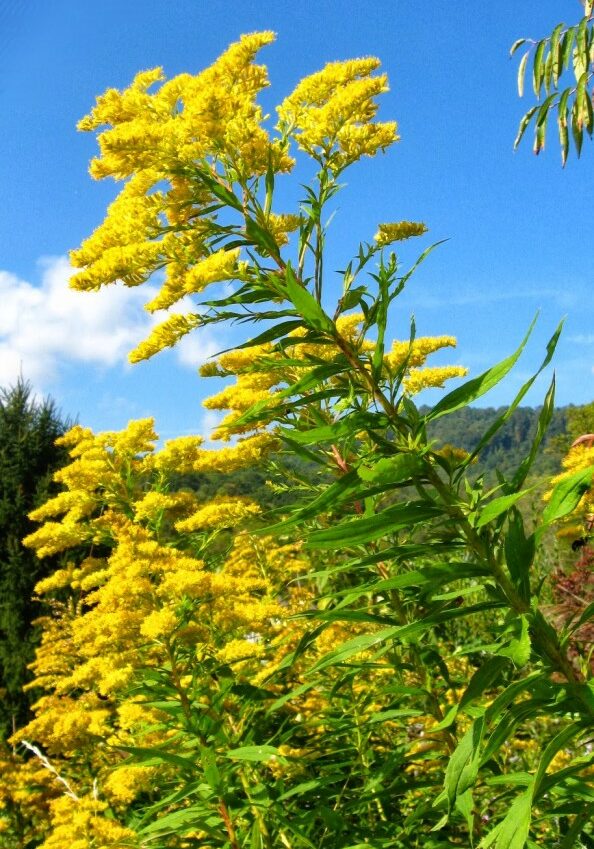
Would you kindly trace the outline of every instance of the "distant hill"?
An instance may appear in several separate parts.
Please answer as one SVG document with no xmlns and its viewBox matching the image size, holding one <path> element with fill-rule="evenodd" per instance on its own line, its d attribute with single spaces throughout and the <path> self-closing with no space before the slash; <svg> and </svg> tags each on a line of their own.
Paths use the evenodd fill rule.
<svg viewBox="0 0 594 849">
<path fill-rule="evenodd" d="M 506 477 L 515 470 L 528 453 L 536 430 L 540 408 L 518 407 L 506 424 L 493 438 L 480 454 L 476 467 L 477 474 L 484 472 L 491 477 L 498 468 Z M 506 408 L 465 408 L 436 420 L 431 426 L 429 436 L 440 444 L 451 444 L 471 452 L 477 445 L 481 437 L 495 420 L 504 413 Z M 548 475 L 556 473 L 559 469 L 565 446 L 563 437 L 566 432 L 568 407 L 556 408 L 532 469 L 532 475 Z"/>
<path fill-rule="evenodd" d="M 481 453 L 473 470 L 476 476 L 484 472 L 488 480 L 494 480 L 496 467 L 506 476 L 510 476 L 529 452 L 536 428 L 540 408 L 521 407 L 516 410 L 508 422 L 495 436 L 492 441 Z M 205 500 L 222 495 L 247 495 L 255 499 L 265 508 L 277 507 L 293 501 L 293 495 L 271 490 L 266 483 L 267 473 L 257 468 L 249 468 L 228 474 L 192 475 L 179 476 L 178 484 L 193 489 Z M 497 409 L 491 408 L 466 408 L 439 419 L 432 424 L 429 435 L 440 445 L 451 444 L 469 451 L 473 450 L 489 426 L 506 410 L 502 407 Z M 564 439 L 567 425 L 567 411 L 572 408 L 556 408 L 549 429 L 533 466 L 532 475 L 551 475 L 558 471 L 568 440 Z M 295 459 L 292 463 L 297 473 L 306 477 L 315 474 L 316 470 Z"/>
</svg>

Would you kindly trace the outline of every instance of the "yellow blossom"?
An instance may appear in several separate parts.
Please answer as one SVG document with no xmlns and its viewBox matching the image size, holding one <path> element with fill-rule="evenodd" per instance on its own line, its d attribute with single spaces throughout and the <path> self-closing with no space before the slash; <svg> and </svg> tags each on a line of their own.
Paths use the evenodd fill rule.
<svg viewBox="0 0 594 849">
<path fill-rule="evenodd" d="M 165 348 L 173 346 L 184 336 L 200 324 L 200 316 L 192 314 L 174 314 L 152 330 L 149 336 L 136 347 L 128 356 L 130 362 L 135 363 L 150 358 Z"/>
<path fill-rule="evenodd" d="M 377 232 L 374 237 L 378 246 L 382 247 L 397 241 L 402 241 L 416 236 L 420 236 L 427 232 L 427 228 L 425 224 L 416 222 L 404 221 L 393 223 L 380 224 Z"/>
<path fill-rule="evenodd" d="M 410 395 L 414 395 L 427 388 L 442 388 L 446 380 L 465 376 L 468 372 L 467 368 L 460 366 L 444 366 L 440 367 L 430 367 L 419 369 L 411 369 L 404 379 L 403 384 L 406 393 Z"/>
<path fill-rule="evenodd" d="M 406 362 L 409 368 L 422 366 L 430 354 L 447 347 L 456 347 L 458 341 L 452 336 L 439 336 L 437 337 L 418 337 L 411 342 L 395 340 L 389 353 L 385 355 L 384 362 L 391 369 L 396 370 Z"/>
<path fill-rule="evenodd" d="M 259 506 L 251 499 L 244 497 L 236 497 L 232 498 L 220 496 L 212 499 L 187 518 L 175 523 L 175 529 L 182 533 L 186 533 L 202 529 L 222 527 L 235 527 L 244 519 L 258 515 L 261 511 Z"/>
<path fill-rule="evenodd" d="M 376 96 L 387 91 L 387 79 L 385 75 L 370 76 L 381 64 L 374 58 L 329 63 L 323 70 L 301 81 L 292 94 L 288 96 L 278 108 L 281 129 L 296 136 L 299 147 L 315 156 L 323 155 L 328 158 L 332 167 L 339 170 L 364 155 L 372 156 L 379 150 L 383 150 L 398 139 L 395 123 L 375 124 L 371 122 L 377 111 Z"/>
<path fill-rule="evenodd" d="M 226 250 L 222 249 L 206 257 L 195 264 L 190 266 L 177 276 L 167 280 L 158 294 L 145 307 L 151 312 L 162 309 L 166 309 L 188 294 L 200 293 L 211 283 L 232 279 L 239 273 L 237 264 L 240 253 L 239 249 Z"/>
<path fill-rule="evenodd" d="M 140 634 L 151 639 L 158 639 L 172 634 L 178 623 L 178 618 L 173 610 L 169 608 L 165 608 L 151 612 L 145 619 L 140 626 Z"/>
</svg>

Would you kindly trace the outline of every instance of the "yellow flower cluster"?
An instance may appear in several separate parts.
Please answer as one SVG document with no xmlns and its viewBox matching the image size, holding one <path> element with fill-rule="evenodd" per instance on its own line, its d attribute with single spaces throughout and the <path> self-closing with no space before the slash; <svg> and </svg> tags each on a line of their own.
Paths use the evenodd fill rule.
<svg viewBox="0 0 594 849">
<path fill-rule="evenodd" d="M 165 348 L 174 346 L 182 338 L 192 330 L 196 328 L 200 322 L 200 316 L 191 314 L 174 314 L 152 330 L 149 336 L 138 345 L 134 350 L 129 353 L 129 362 L 135 363 L 148 359 Z"/>
<path fill-rule="evenodd" d="M 392 370 L 398 369 L 406 362 L 409 367 L 418 367 L 424 364 L 430 354 L 447 347 L 456 347 L 457 341 L 454 336 L 439 336 L 437 337 L 419 337 L 411 341 L 404 341 L 394 340 L 391 350 L 384 358 L 385 364 Z"/>
<path fill-rule="evenodd" d="M 9 751 L 3 744 L 0 748 L 0 845 L 19 847 L 37 844 L 43 833 L 44 826 L 47 821 L 50 801 L 64 790 L 53 775 L 36 759 L 26 760 Z M 19 812 L 18 820 L 15 824 L 12 816 L 15 810 Z"/>
<path fill-rule="evenodd" d="M 281 130 L 296 137 L 300 148 L 318 159 L 325 159 L 336 173 L 365 155 L 373 156 L 380 150 L 384 150 L 398 139 L 395 122 L 379 123 L 373 121 L 378 108 L 375 98 L 388 90 L 386 75 L 371 76 L 381 63 L 375 57 L 327 64 L 324 69 L 304 79 L 278 108 Z"/>
<path fill-rule="evenodd" d="M 230 498 L 218 495 L 187 518 L 176 522 L 174 527 L 181 533 L 185 533 L 208 529 L 234 527 L 247 518 L 257 516 L 261 511 L 259 505 L 251 499 L 244 497 Z"/>
<path fill-rule="evenodd" d="M 116 849 L 132 848 L 139 845 L 135 833 L 130 829 L 122 826 L 109 817 L 103 815 L 108 803 L 96 799 L 91 795 L 74 799 L 68 795 L 64 795 L 51 802 L 51 834 L 39 845 L 39 849 L 63 849 L 67 846 L 71 849 Z"/>
<path fill-rule="evenodd" d="M 420 236 L 427 232 L 427 228 L 425 224 L 421 223 L 406 221 L 401 222 L 380 224 L 374 238 L 378 246 L 382 247 L 398 241 L 403 241 L 416 236 Z"/>
<path fill-rule="evenodd" d="M 166 441 L 164 448 L 154 457 L 155 468 L 165 472 L 190 473 L 231 472 L 254 465 L 260 462 L 279 446 L 279 440 L 269 433 L 262 433 L 240 440 L 234 445 L 227 448 L 214 450 L 202 449 L 201 445 L 203 441 L 201 437 L 183 437 Z"/>
<path fill-rule="evenodd" d="M 430 367 L 419 369 L 411 369 L 403 381 L 403 385 L 405 392 L 409 395 L 417 394 L 423 390 L 429 388 L 442 388 L 447 380 L 464 377 L 468 372 L 467 368 L 460 366 L 443 366 L 441 367 Z"/>
<path fill-rule="evenodd" d="M 188 164 L 207 156 L 230 157 L 249 174 L 266 171 L 270 155 L 275 154 L 277 167 L 290 167 L 291 162 L 282 160 L 282 151 L 270 141 L 262 126 L 262 113 L 254 98 L 268 85 L 266 68 L 252 63 L 260 49 L 274 40 L 274 33 L 262 32 L 243 36 L 216 60 L 214 64 L 196 76 L 182 74 L 163 84 L 152 94 L 147 91 L 154 83 L 163 83 L 163 71 L 158 68 L 138 74 L 129 88 L 122 92 L 111 89 L 99 98 L 92 112 L 79 123 L 79 130 L 88 131 L 108 126 L 98 137 L 102 156 L 91 164 L 91 172 L 97 179 L 110 175 L 122 180 L 141 169 Z"/>
<path fill-rule="evenodd" d="M 158 295 L 145 306 L 151 312 L 168 308 L 187 295 L 202 292 L 208 285 L 217 282 L 231 279 L 239 275 L 238 262 L 240 253 L 239 249 L 226 250 L 222 249 L 211 254 L 185 270 L 183 274 L 175 274 L 176 269 L 169 269 L 170 275 L 166 280 Z"/>
<path fill-rule="evenodd" d="M 258 462 L 276 442 L 269 434 L 260 434 L 217 452 L 202 449 L 198 438 L 173 441 L 157 452 L 152 420 L 132 422 L 125 431 L 96 434 L 77 425 L 61 441 L 70 448 L 71 462 L 58 475 L 67 489 L 34 514 L 44 523 L 27 541 L 43 555 L 50 540 L 70 552 L 71 561 L 35 588 L 40 595 L 70 597 L 68 602 L 54 602 L 43 622 L 43 639 L 33 666 L 35 687 L 42 690 L 33 719 L 13 739 L 34 739 L 62 769 L 74 759 L 84 758 L 96 791 L 87 783 L 75 784 L 76 795 L 52 801 L 53 786 L 40 796 L 38 834 L 47 849 L 68 844 L 93 849 L 110 846 L 135 846 L 136 835 L 126 827 L 125 813 L 137 797 L 154 786 L 154 768 L 131 766 L 117 753 L 119 746 L 163 744 L 167 733 L 162 714 L 127 692 L 140 670 L 169 664 L 174 645 L 191 647 L 190 658 L 205 652 L 233 668 L 238 680 L 263 681 L 302 637 L 304 626 L 291 623 L 289 618 L 310 605 L 310 592 L 290 580 L 311 568 L 298 546 L 238 533 L 224 558 L 218 550 L 210 563 L 193 555 L 194 537 L 215 528 L 234 528 L 259 514 L 259 506 L 249 498 L 220 497 L 201 503 L 192 492 L 169 490 L 169 472 L 180 472 L 179 459 L 188 463 L 188 469 L 225 471 Z M 176 686 L 189 686 L 192 677 L 179 668 Z M 77 500 L 84 504 L 91 498 L 94 509 L 76 510 Z M 101 552 L 93 553 L 99 532 L 103 532 Z M 72 537 L 69 545 L 60 529 L 64 523 Z M 79 559 L 80 548 L 92 552 Z M 240 710 L 230 701 L 227 710 Z M 3 787 L 0 781 L 0 818 Z"/>
<path fill-rule="evenodd" d="M 294 161 L 286 154 L 287 141 L 271 138 L 262 125 L 264 117 L 256 97 L 268 84 L 266 67 L 253 64 L 258 50 L 275 40 L 271 31 L 244 35 L 199 75 L 182 74 L 166 82 L 161 68 L 140 72 L 125 91 L 110 89 L 98 98 L 93 111 L 78 124 L 82 131 L 99 131 L 98 139 L 101 155 L 91 163 L 91 174 L 98 179 L 110 176 L 126 182 L 120 194 L 109 207 L 105 221 L 70 257 L 77 271 L 70 284 L 78 290 L 92 290 L 119 280 L 131 287 L 147 281 L 156 271 L 164 270 L 164 282 L 160 292 L 146 306 L 151 311 L 166 309 L 187 295 L 200 292 L 210 284 L 242 276 L 238 248 L 225 249 L 212 241 L 221 234 L 214 224 L 212 209 L 219 202 L 216 191 L 195 176 L 199 167 L 225 192 L 233 192 L 233 180 L 242 184 L 267 172 L 270 167 L 276 172 L 291 170 Z M 131 356 L 134 361 L 145 358 L 178 339 L 196 324 L 194 316 L 187 316 L 188 325 L 182 329 L 180 320 L 156 330 Z M 299 226 L 298 216 L 268 214 L 266 225 L 280 246 L 287 241 L 287 233 Z"/>
<path fill-rule="evenodd" d="M 291 137 L 318 161 L 322 157 L 335 173 L 358 159 L 384 150 L 398 138 L 395 123 L 375 122 L 378 95 L 388 91 L 386 75 L 375 74 L 380 60 L 368 58 L 333 63 L 303 80 L 278 108 L 280 138 L 272 138 L 262 124 L 265 117 L 256 99 L 268 83 L 267 68 L 254 63 L 258 52 L 275 39 L 271 31 L 243 35 L 208 68 L 196 75 L 182 74 L 166 82 L 161 67 L 138 73 L 127 90 L 108 89 L 78 126 L 81 131 L 97 131 L 100 156 L 91 163 L 91 174 L 98 179 L 109 177 L 125 181 L 121 193 L 109 207 L 104 223 L 70 255 L 73 266 L 80 270 L 70 279 L 73 288 L 89 291 L 119 280 L 129 287 L 141 284 L 160 271 L 164 278 L 159 293 L 145 306 L 151 312 L 168 309 L 186 296 L 202 292 L 209 285 L 230 279 L 250 280 L 249 263 L 241 261 L 236 239 L 244 225 L 222 226 L 217 221 L 216 209 L 226 202 L 236 211 L 248 213 L 246 187 L 271 170 L 275 173 L 290 171 L 294 163 L 287 152 Z M 201 323 L 197 315 L 171 316 L 129 355 L 133 363 L 146 358 L 173 344 Z M 263 211 L 257 204 L 256 221 L 280 249 L 288 240 L 288 234 L 299 227 L 300 216 L 272 212 L 268 204 Z M 393 241 L 387 229 L 403 225 L 380 225 L 381 240 Z"/>
</svg>

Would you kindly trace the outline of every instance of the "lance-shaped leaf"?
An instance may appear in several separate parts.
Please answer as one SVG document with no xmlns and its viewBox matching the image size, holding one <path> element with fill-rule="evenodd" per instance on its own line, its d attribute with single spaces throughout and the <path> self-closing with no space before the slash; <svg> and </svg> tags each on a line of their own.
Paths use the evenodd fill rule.
<svg viewBox="0 0 594 849">
<path fill-rule="evenodd" d="M 450 810 L 457 797 L 462 795 L 473 786 L 477 778 L 480 762 L 480 749 L 484 733 L 484 716 L 480 716 L 473 723 L 461 740 L 451 756 L 446 769 L 444 786 Z"/>
<path fill-rule="evenodd" d="M 307 323 L 319 330 L 323 330 L 329 333 L 334 332 L 334 326 L 330 318 L 324 312 L 321 306 L 306 288 L 297 280 L 290 264 L 288 264 L 285 273 L 285 278 L 287 290 L 287 295 L 296 308 L 299 314 L 305 319 Z"/>
<path fill-rule="evenodd" d="M 522 667 L 527 663 L 530 657 L 531 649 L 531 641 L 529 633 L 529 624 L 528 619 L 525 615 L 521 615 L 514 620 L 512 637 L 498 652 L 499 656 L 510 658 L 517 667 Z"/>
<path fill-rule="evenodd" d="M 494 499 L 487 504 L 481 511 L 475 524 L 477 528 L 480 528 L 509 510 L 521 499 L 535 489 L 538 484 L 536 484 L 531 487 L 523 491 L 514 493 Z"/>
<path fill-rule="evenodd" d="M 514 353 L 481 375 L 466 382 L 445 396 L 427 415 L 428 422 L 466 406 L 483 395 L 499 383 L 509 372 L 514 366 L 525 347 L 536 321 L 535 317 L 520 345 Z"/>
<path fill-rule="evenodd" d="M 515 490 L 521 486 L 534 462 L 540 446 L 548 428 L 554 412 L 555 390 L 555 377 L 554 374 L 550 385 L 544 400 L 543 405 L 538 418 L 537 427 L 528 456 L 522 462 L 516 472 L 512 481 L 512 486 Z"/>
<path fill-rule="evenodd" d="M 504 820 L 484 837 L 479 844 L 479 849 L 524 849 L 529 832 L 532 812 L 532 791 L 530 787 L 514 800 Z"/>
<path fill-rule="evenodd" d="M 534 535 L 526 535 L 521 511 L 513 508 L 508 518 L 508 530 L 504 542 L 504 547 L 508 569 L 511 577 L 520 594 L 524 601 L 528 601 L 530 597 L 530 571 L 536 552 L 536 544 Z"/>
<path fill-rule="evenodd" d="M 571 513 L 579 504 L 586 491 L 590 488 L 594 471 L 594 465 L 586 469 L 578 471 L 558 483 L 553 490 L 549 501 L 543 512 L 543 524 L 537 529 L 537 533 L 541 534 L 545 527 Z"/>
<path fill-rule="evenodd" d="M 286 759 L 281 754 L 277 748 L 269 745 L 262 745 L 258 746 L 247 746 L 229 750 L 223 755 L 230 760 L 236 760 L 256 762 L 260 762 L 267 761 L 273 758 L 279 762 L 286 763 Z"/>
<path fill-rule="evenodd" d="M 367 543 L 400 529 L 409 528 L 417 524 L 437 517 L 443 514 L 442 508 L 437 505 L 422 501 L 398 504 L 370 517 L 355 520 L 338 524 L 331 528 L 311 534 L 306 545 L 311 548 L 328 549 L 340 548 Z"/>
</svg>

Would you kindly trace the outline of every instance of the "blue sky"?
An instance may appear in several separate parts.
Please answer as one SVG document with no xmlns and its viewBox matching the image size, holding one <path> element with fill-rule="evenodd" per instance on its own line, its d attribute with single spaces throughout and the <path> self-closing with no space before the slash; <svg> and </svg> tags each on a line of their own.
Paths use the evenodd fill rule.
<svg viewBox="0 0 594 849">
<path fill-rule="evenodd" d="M 452 333 L 460 340 L 453 361 L 468 365 L 474 375 L 514 349 L 536 311 L 541 310 L 537 328 L 516 374 L 484 400 L 485 404 L 504 404 L 541 358 L 544 345 L 562 315 L 568 318 L 557 356 L 558 403 L 584 403 L 593 399 L 594 334 L 590 237 L 593 151 L 587 142 L 581 162 L 573 156 L 562 171 L 554 126 L 545 152 L 535 158 L 529 141 L 514 155 L 512 145 L 519 118 L 528 105 L 518 99 L 515 86 L 517 63 L 508 58 L 509 45 L 520 35 L 545 36 L 559 20 L 576 21 L 581 9 L 578 0 L 544 0 L 536 5 L 509 0 L 480 6 L 470 0 L 425 5 L 411 0 L 380 0 L 374 3 L 328 0 L 272 3 L 188 0 L 109 0 L 82 3 L 77 0 L 0 0 L 0 190 L 0 383 L 5 385 L 21 371 L 42 392 L 51 392 L 65 412 L 96 428 L 119 428 L 130 418 L 154 414 L 163 437 L 202 430 L 208 422 L 199 402 L 214 386 L 196 376 L 195 363 L 238 337 L 232 332 L 194 338 L 182 349 L 130 368 L 124 358 L 146 326 L 141 307 L 145 293 L 109 287 L 96 298 L 67 291 L 67 253 L 98 225 L 117 187 L 89 179 L 86 167 L 96 148 L 93 136 L 75 132 L 75 124 L 107 86 L 125 87 L 138 70 L 163 65 L 168 76 L 184 71 L 198 72 L 243 32 L 273 28 L 279 39 L 261 55 L 269 66 L 272 85 L 264 100 L 269 111 L 299 80 L 328 61 L 372 54 L 381 58 L 392 88 L 383 98 L 381 118 L 398 120 L 402 140 L 385 156 L 360 163 L 351 171 L 334 220 L 329 267 L 337 267 L 362 238 L 371 238 L 379 221 L 425 220 L 432 239 L 449 239 L 423 266 L 395 311 L 393 333 L 406 336 L 410 314 L 414 312 L 419 335 Z M 538 403 L 546 388 L 541 382 L 528 401 Z"/>
</svg>

